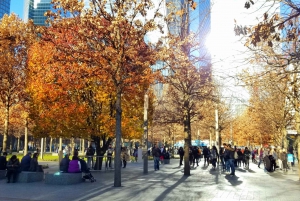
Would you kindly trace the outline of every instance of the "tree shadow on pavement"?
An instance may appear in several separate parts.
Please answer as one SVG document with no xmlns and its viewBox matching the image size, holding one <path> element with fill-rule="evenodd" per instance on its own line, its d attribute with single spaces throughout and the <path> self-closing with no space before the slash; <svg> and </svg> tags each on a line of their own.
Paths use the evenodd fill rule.
<svg viewBox="0 0 300 201">
<path fill-rule="evenodd" d="M 238 177 L 234 175 L 235 176 L 230 175 L 226 175 L 225 178 L 232 186 L 236 186 L 241 184 L 244 182 L 239 180 L 238 181 L 239 177 Z"/>
<path fill-rule="evenodd" d="M 218 184 L 219 183 L 219 179 L 220 173 L 219 172 L 219 168 L 218 167 L 215 169 L 211 168 L 209 171 L 210 174 L 215 175 L 215 184 Z"/>
<path fill-rule="evenodd" d="M 165 199 L 167 195 L 171 193 L 175 188 L 185 181 L 188 177 L 189 176 L 185 176 L 183 175 L 178 181 L 164 191 L 154 200 L 156 201 L 160 201 Z"/>
</svg>

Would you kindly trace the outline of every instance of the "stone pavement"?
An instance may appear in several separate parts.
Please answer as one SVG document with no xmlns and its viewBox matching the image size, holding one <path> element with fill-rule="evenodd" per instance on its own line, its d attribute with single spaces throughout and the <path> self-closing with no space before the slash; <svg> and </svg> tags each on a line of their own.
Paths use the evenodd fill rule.
<svg viewBox="0 0 300 201">
<path fill-rule="evenodd" d="M 273 173 L 268 173 L 251 163 L 249 172 L 239 167 L 236 171 L 236 176 L 230 176 L 225 174 L 220 170 L 211 170 L 211 166 L 207 167 L 203 167 L 203 162 L 201 162 L 199 167 L 191 170 L 191 176 L 183 176 L 183 167 L 178 167 L 179 159 L 171 159 L 171 163 L 162 165 L 159 171 L 153 171 L 153 161 L 149 161 L 149 174 L 143 175 L 143 163 L 128 163 L 127 168 L 122 169 L 122 187 L 113 187 L 114 179 L 114 170 L 104 170 L 92 172 L 93 176 L 97 179 L 97 182 L 93 183 L 87 181 L 79 184 L 64 186 L 48 185 L 43 182 L 27 183 L 29 184 L 13 183 L 7 184 L 4 180 L 0 180 L 0 201 L 86 201 L 96 201 L 100 200 L 119 201 L 159 201 L 163 200 L 178 201 L 188 201 L 192 200 L 209 201 L 238 201 L 246 200 L 259 201 L 296 201 L 300 200 L 300 184 L 298 174 L 297 167 L 285 173 L 279 170 Z M 58 167 L 58 162 L 39 162 L 43 164 L 49 164 L 50 168 L 45 170 L 45 172 L 55 172 Z"/>
</svg>

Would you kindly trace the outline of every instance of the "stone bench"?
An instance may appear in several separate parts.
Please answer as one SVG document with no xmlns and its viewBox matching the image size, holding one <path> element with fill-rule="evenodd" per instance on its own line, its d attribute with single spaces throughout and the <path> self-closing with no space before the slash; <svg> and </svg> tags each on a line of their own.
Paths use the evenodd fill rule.
<svg viewBox="0 0 300 201">
<path fill-rule="evenodd" d="M 28 183 L 42 181 L 44 178 L 44 172 L 28 172 L 24 171 L 20 173 L 19 173 L 17 178 L 17 182 L 24 183 Z"/>
<path fill-rule="evenodd" d="M 57 172 L 53 174 L 45 174 L 45 182 L 46 184 L 63 185 L 75 184 L 80 183 L 84 181 L 82 178 L 82 173 L 65 173 Z"/>
<path fill-rule="evenodd" d="M 6 177 L 5 178 L 6 172 L 6 170 L 0 170 L 0 179 L 5 179 Z"/>
</svg>

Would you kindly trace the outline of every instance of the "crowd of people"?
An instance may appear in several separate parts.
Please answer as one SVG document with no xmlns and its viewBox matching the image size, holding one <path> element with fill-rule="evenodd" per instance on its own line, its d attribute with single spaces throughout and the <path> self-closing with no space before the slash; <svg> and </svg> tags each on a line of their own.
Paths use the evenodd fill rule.
<svg viewBox="0 0 300 201">
<path fill-rule="evenodd" d="M 235 146 L 233 147 L 229 144 L 224 143 L 220 150 L 217 149 L 216 146 L 208 147 L 201 147 L 193 146 L 189 147 L 189 165 L 193 167 L 199 166 L 199 161 L 203 158 L 204 162 L 204 166 L 212 165 L 212 169 L 215 170 L 218 162 L 222 166 L 222 170 L 228 174 L 235 175 L 235 168 L 242 168 L 249 169 L 249 162 L 251 159 L 253 163 L 257 164 L 260 169 L 261 163 L 265 163 L 264 164 L 265 171 L 272 172 L 278 169 L 285 171 L 289 170 L 288 159 L 287 161 L 288 154 L 292 155 L 293 162 L 289 163 L 293 166 L 297 153 L 293 153 L 293 149 L 290 149 L 287 153 L 287 149 L 276 148 L 272 147 L 268 147 L 254 148 L 250 150 L 248 147 L 239 148 Z M 183 147 L 179 147 L 177 154 L 179 155 L 179 166 L 183 165 L 184 150 Z"/>
</svg>

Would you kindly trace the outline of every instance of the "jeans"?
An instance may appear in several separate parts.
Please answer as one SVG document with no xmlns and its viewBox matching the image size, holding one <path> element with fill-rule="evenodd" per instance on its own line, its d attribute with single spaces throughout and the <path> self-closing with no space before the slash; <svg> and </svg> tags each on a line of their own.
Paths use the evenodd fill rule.
<svg viewBox="0 0 300 201">
<path fill-rule="evenodd" d="M 87 156 L 87 164 L 88 168 L 92 169 L 94 165 L 93 156 Z"/>
<path fill-rule="evenodd" d="M 235 174 L 235 164 L 234 163 L 235 159 L 229 159 L 229 162 L 231 170 L 231 174 Z"/>
<path fill-rule="evenodd" d="M 229 159 L 225 159 L 225 166 L 226 172 L 229 172 L 230 170 L 230 164 Z"/>
<path fill-rule="evenodd" d="M 155 157 L 154 155 L 154 170 L 159 170 L 159 164 L 160 158 L 159 157 Z"/>
<path fill-rule="evenodd" d="M 263 161 L 262 157 L 259 157 L 258 167 L 260 167 L 261 162 Z"/>
<path fill-rule="evenodd" d="M 249 161 L 250 159 L 249 158 L 245 158 L 245 167 L 248 168 L 249 168 Z"/>
</svg>

